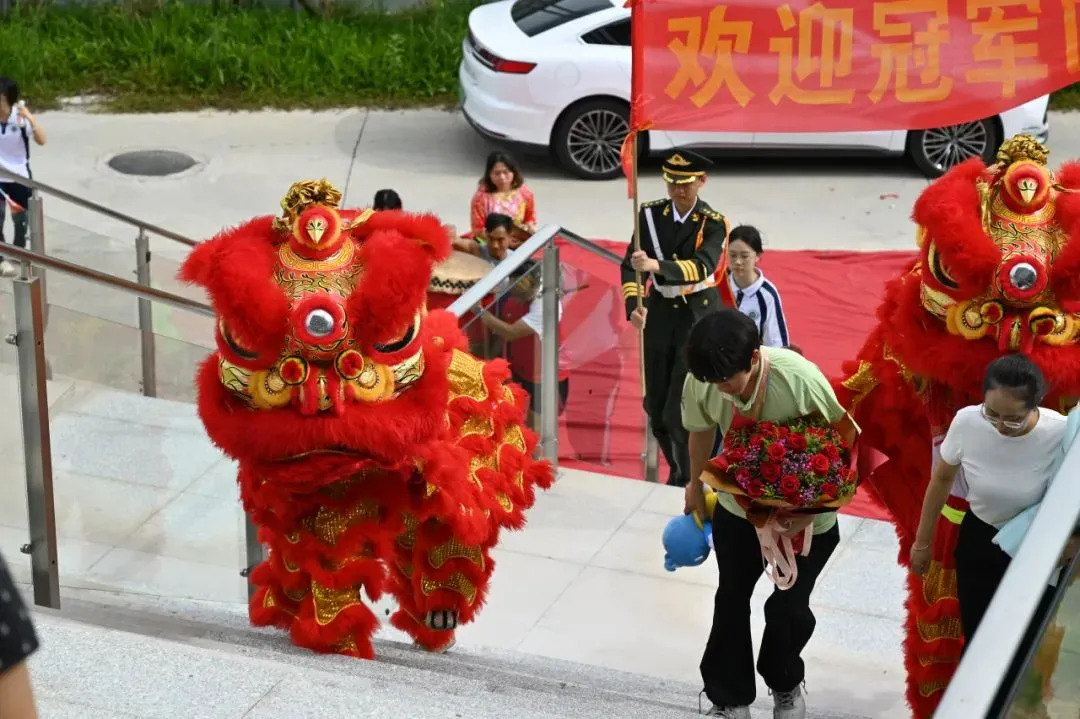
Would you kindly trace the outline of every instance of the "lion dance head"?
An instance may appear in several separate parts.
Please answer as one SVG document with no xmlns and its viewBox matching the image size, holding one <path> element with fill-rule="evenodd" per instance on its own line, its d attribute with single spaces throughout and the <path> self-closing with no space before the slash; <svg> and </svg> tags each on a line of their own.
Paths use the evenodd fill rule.
<svg viewBox="0 0 1080 719">
<path fill-rule="evenodd" d="M 912 342 L 922 343 L 919 353 L 913 344 L 904 358 L 917 374 L 934 379 L 954 378 L 960 373 L 973 372 L 981 378 L 982 368 L 995 357 L 1008 352 L 1025 352 L 1052 374 L 1068 356 L 1067 373 L 1080 373 L 1080 193 L 1080 163 L 1068 162 L 1055 174 L 1047 164 L 1048 150 L 1032 137 L 1021 135 L 1006 141 L 999 150 L 996 163 L 990 166 L 975 158 L 955 168 L 923 191 L 914 208 L 920 258 L 885 308 L 886 316 L 908 327 Z M 889 312 L 909 315 L 889 317 Z"/>
<path fill-rule="evenodd" d="M 182 269 L 182 278 L 206 288 L 218 317 L 215 334 L 217 353 L 204 368 L 200 408 L 211 434 L 231 455 L 244 456 L 256 452 L 269 461 L 318 452 L 349 452 L 387 459 L 401 455 L 408 445 L 433 435 L 443 416 L 426 405 L 432 343 L 457 342 L 456 335 L 426 313 L 426 292 L 433 265 L 450 255 L 450 240 L 437 217 L 339 209 L 341 193 L 325 180 L 297 182 L 283 199 L 281 216 L 258 218 L 198 246 Z"/>
</svg>

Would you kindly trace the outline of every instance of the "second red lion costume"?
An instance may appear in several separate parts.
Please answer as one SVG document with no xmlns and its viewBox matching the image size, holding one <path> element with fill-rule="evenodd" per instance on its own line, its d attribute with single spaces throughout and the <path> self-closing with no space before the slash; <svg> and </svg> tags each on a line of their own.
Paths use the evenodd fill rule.
<svg viewBox="0 0 1080 719">
<path fill-rule="evenodd" d="M 442 310 L 426 312 L 425 299 L 433 265 L 450 255 L 451 240 L 437 218 L 403 213 L 339 210 L 340 191 L 324 181 L 295 183 L 282 203 L 282 217 L 260 217 L 198 245 L 182 268 L 181 278 L 206 288 L 218 317 L 217 352 L 204 363 L 198 375 L 200 415 L 212 440 L 239 463 L 240 495 L 270 556 L 252 572 L 251 622 L 287 629 L 296 645 L 371 659 L 377 618 L 363 600 L 391 592 L 400 607 L 390 621 L 430 651 L 444 649 L 453 641 L 455 627 L 473 619 L 483 604 L 493 566 L 489 552 L 503 528 L 521 528 L 537 487 L 547 488 L 554 478 L 550 464 L 533 459 L 536 436 L 524 427 L 525 393 L 509 383 L 505 361 L 485 363 L 464 352 L 456 318 Z"/>
<path fill-rule="evenodd" d="M 906 566 L 936 451 L 957 409 L 981 402 L 983 372 L 992 359 L 1009 352 L 1024 352 L 1040 366 L 1053 389 L 1045 404 L 1066 412 L 1080 395 L 1080 220 L 1080 163 L 1070 161 L 1056 175 L 1046 166 L 1048 150 L 1029 136 L 1017 136 L 1002 144 L 995 166 L 987 167 L 979 160 L 970 160 L 950 171 L 923 191 L 914 208 L 920 257 L 899 277 L 888 283 L 876 326 L 837 391 L 863 430 L 862 447 L 879 451 L 885 459 L 864 481 L 893 516 L 900 541 L 900 562 Z M 959 660 L 962 646 L 953 554 L 960 522 L 967 508 L 962 474 L 945 510 L 933 546 L 933 563 L 923 579 L 910 574 L 905 659 L 908 677 L 907 699 L 918 719 L 930 719 Z"/>
</svg>

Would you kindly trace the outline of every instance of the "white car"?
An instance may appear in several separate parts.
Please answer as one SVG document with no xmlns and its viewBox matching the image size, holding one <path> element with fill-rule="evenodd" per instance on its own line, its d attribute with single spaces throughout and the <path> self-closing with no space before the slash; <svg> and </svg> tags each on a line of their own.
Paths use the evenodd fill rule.
<svg viewBox="0 0 1080 719">
<path fill-rule="evenodd" d="M 550 150 L 566 169 L 584 179 L 608 179 L 621 175 L 620 150 L 628 128 L 631 63 L 630 40 L 630 10 L 623 7 L 623 0 L 500 0 L 472 10 L 459 73 L 462 111 L 477 132 L 500 143 Z M 998 115 L 974 122 L 937 129 L 823 133 L 717 133 L 649 131 L 642 151 L 657 155 L 674 147 L 688 147 L 705 154 L 723 150 L 815 149 L 836 152 L 906 153 L 926 176 L 936 177 L 961 161 L 977 155 L 992 163 L 1001 140 L 1023 132 L 1045 141 L 1048 136 L 1047 95 Z"/>
</svg>

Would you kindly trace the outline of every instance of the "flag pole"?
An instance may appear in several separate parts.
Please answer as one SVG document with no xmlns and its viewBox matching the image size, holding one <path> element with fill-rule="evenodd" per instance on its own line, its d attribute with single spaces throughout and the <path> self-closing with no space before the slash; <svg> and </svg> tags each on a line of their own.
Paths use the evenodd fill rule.
<svg viewBox="0 0 1080 719">
<path fill-rule="evenodd" d="M 626 0 L 625 6 L 631 9 L 631 55 L 631 90 L 633 97 L 630 110 L 630 132 L 627 138 L 631 143 L 628 154 L 631 159 L 630 188 L 633 204 L 633 252 L 641 251 L 640 209 L 638 174 L 639 152 L 638 132 L 652 125 L 648 122 L 642 124 L 639 117 L 641 100 L 639 83 L 643 57 L 643 20 L 639 16 L 640 0 Z M 645 435 L 645 481 L 658 482 L 658 443 L 652 432 L 651 423 L 646 414 Z M 639 375 L 641 382 L 642 398 L 647 397 L 644 328 L 638 331 L 639 347 Z M 636 310 L 644 309 L 643 296 L 644 292 L 643 273 L 635 269 L 636 301 Z"/>
<path fill-rule="evenodd" d="M 640 250 L 640 209 L 638 175 L 638 145 L 636 131 L 631 131 L 629 152 L 632 164 L 630 178 L 634 214 L 633 249 L 636 252 Z M 646 414 L 645 433 L 645 481 L 658 482 L 657 472 L 658 452 L 657 442 L 652 433 L 651 422 Z M 639 364 L 639 374 L 641 385 L 642 397 L 645 398 L 647 393 L 645 355 L 644 327 L 638 330 Z M 636 309 L 643 309 L 643 274 L 635 269 L 635 283 L 638 290 L 636 297 Z"/>
<path fill-rule="evenodd" d="M 631 189 L 633 209 L 633 248 L 634 252 L 640 251 L 640 208 L 638 178 L 638 149 L 637 132 L 631 130 L 631 145 L 629 149 L 631 158 Z M 646 390 L 644 341 L 643 328 L 638 330 L 639 342 L 639 372 L 643 397 Z M 638 310 L 643 309 L 643 276 L 639 270 L 635 270 L 635 281 L 638 291 L 636 297 L 636 306 Z"/>
</svg>

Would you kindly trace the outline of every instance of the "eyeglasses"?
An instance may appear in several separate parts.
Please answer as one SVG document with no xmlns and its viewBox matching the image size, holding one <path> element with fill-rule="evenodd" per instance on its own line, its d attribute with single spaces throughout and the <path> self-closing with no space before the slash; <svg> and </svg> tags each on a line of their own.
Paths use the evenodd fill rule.
<svg viewBox="0 0 1080 719">
<path fill-rule="evenodd" d="M 985 404 L 980 406 L 981 416 L 988 422 L 996 426 L 1000 425 L 1003 428 L 1011 430 L 1018 430 L 1023 428 L 1027 422 L 1030 412 L 1019 419 L 1015 418 L 1007 418 L 996 416 L 992 416 L 988 414 Z"/>
</svg>

